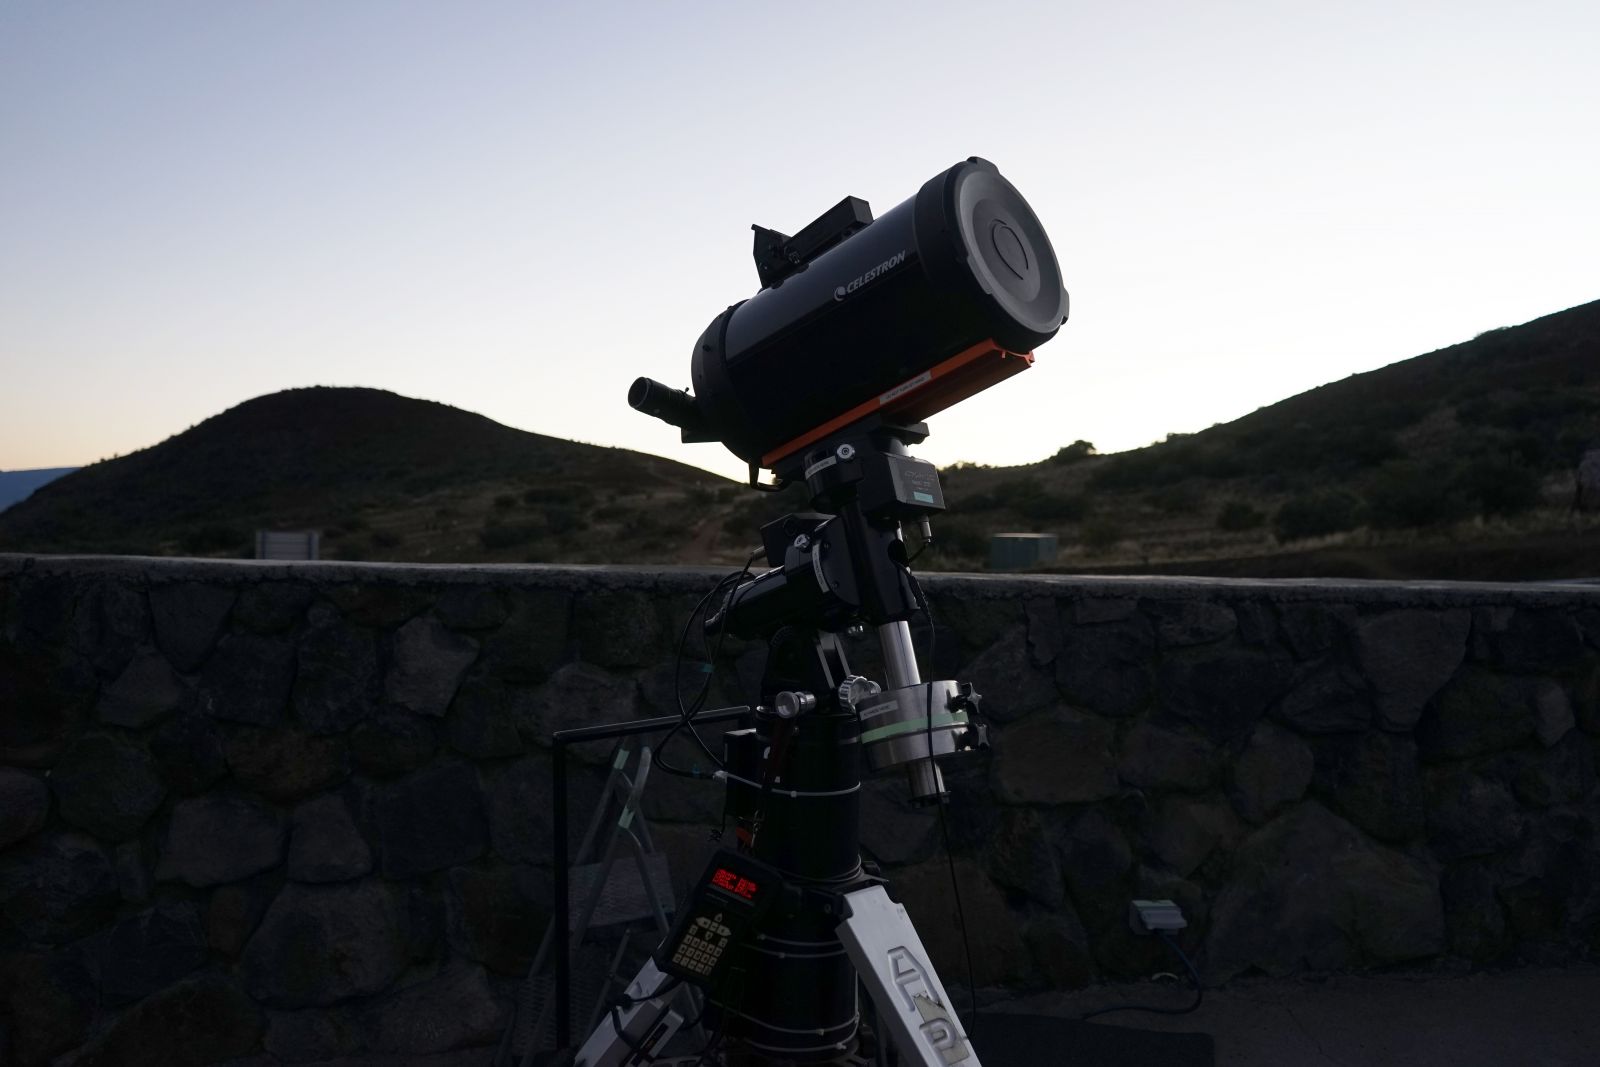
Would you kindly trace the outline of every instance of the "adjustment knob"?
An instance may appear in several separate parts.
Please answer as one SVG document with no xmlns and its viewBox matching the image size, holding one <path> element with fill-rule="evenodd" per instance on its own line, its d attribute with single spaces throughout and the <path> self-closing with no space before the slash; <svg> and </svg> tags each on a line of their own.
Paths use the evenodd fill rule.
<svg viewBox="0 0 1600 1067">
<path fill-rule="evenodd" d="M 816 704 L 816 697 L 809 692 L 799 691 L 782 691 L 775 695 L 774 710 L 779 717 L 785 719 L 792 719 L 805 712 L 812 710 Z"/>
<path fill-rule="evenodd" d="M 851 675 L 838 688 L 838 697 L 841 705 L 853 710 L 857 704 L 881 692 L 881 685 L 863 676 Z"/>
</svg>

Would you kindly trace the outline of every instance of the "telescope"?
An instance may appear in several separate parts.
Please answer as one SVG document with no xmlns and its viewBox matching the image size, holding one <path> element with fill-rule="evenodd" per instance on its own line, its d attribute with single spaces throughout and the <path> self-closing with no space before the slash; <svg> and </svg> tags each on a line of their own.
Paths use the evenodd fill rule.
<svg viewBox="0 0 1600 1067">
<path fill-rule="evenodd" d="M 914 928 L 858 845 L 862 774 L 903 769 L 913 801 L 938 806 L 949 800 L 938 762 L 987 745 L 978 695 L 967 682 L 922 679 L 909 623 L 930 613 L 901 539 L 905 522 L 922 524 L 945 507 L 936 468 L 906 452 L 929 435 L 923 419 L 1030 367 L 1034 348 L 1053 337 L 1068 317 L 1068 299 L 1054 251 L 1034 211 L 992 163 L 973 157 L 944 171 L 879 219 L 859 198 L 848 197 L 794 235 L 753 226 L 760 291 L 716 316 L 693 347 L 690 393 L 641 377 L 629 388 L 629 405 L 680 428 L 684 442 L 720 442 L 749 465 L 751 486 L 768 468 L 779 485 L 804 482 L 812 510 L 775 518 L 760 529 L 765 572 L 739 571 L 706 596 L 705 634 L 764 640 L 767 657 L 750 727 L 725 733 L 720 757 L 693 730 L 699 702 L 683 709 L 671 734 L 687 728 L 717 767 L 738 849 L 719 849 L 668 937 L 577 1054 L 576 1067 L 615 1067 L 653 1062 L 688 1016 L 672 1007 L 684 985 L 696 987 L 716 1033 L 692 1063 L 732 1067 L 858 1064 L 869 1046 L 880 1066 L 893 1047 L 904 1065 L 982 1067 Z M 865 636 L 870 626 L 881 645 L 882 684 L 853 671 L 844 639 Z M 858 987 L 872 1000 L 872 1019 L 865 1026 Z"/>
<path fill-rule="evenodd" d="M 875 220 L 866 201 L 849 196 L 793 236 L 754 225 L 754 256 L 762 289 L 716 316 L 694 345 L 691 362 L 692 395 L 641 376 L 629 389 L 629 405 L 680 428 L 683 442 L 720 442 L 750 466 L 753 484 L 759 467 L 783 475 L 802 450 L 838 430 L 875 415 L 903 423 L 915 423 L 1031 366 L 1033 349 L 1053 337 L 1068 317 L 1069 300 L 1051 243 L 1033 210 L 993 164 L 974 156 L 931 178 L 912 196 Z"/>
</svg>

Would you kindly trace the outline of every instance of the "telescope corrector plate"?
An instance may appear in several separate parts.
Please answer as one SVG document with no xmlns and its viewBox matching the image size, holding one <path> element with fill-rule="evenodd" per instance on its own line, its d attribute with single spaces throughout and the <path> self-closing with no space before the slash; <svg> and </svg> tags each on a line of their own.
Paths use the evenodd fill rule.
<svg viewBox="0 0 1600 1067">
<path fill-rule="evenodd" d="M 967 264 L 981 288 L 998 303 L 1001 309 L 1029 331 L 1051 334 L 1064 322 L 1067 308 L 1061 271 L 1048 237 L 1033 210 L 1011 184 L 995 170 L 974 168 L 960 173 L 954 193 L 954 207 L 962 242 L 969 251 Z"/>
</svg>

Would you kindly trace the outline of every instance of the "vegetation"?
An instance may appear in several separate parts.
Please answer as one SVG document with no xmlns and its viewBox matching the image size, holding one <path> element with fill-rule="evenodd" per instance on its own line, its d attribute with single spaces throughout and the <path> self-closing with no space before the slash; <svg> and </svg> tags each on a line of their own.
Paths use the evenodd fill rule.
<svg viewBox="0 0 1600 1067">
<path fill-rule="evenodd" d="M 1518 545 L 1540 539 L 1541 551 L 1526 556 L 1527 577 L 1593 574 L 1592 549 L 1555 532 L 1593 521 L 1569 515 L 1575 466 L 1586 448 L 1600 445 L 1600 303 L 1592 303 L 1314 389 L 1237 420 L 1108 457 L 1078 441 L 1031 467 L 992 469 L 964 466 L 946 471 L 946 493 L 966 524 L 983 532 L 1023 529 L 1058 533 L 1064 548 L 1058 568 L 1209 573 L 1394 573 L 1392 567 L 1455 577 L 1517 574 Z M 1071 499 L 1073 507 L 1057 512 L 1027 504 L 1028 500 Z M 1221 569 L 1229 557 L 1243 561 L 1232 572 Z M 1468 544 L 1496 545 L 1495 550 L 1467 551 Z M 1361 559 L 1386 561 L 1366 569 Z"/>
<path fill-rule="evenodd" d="M 1340 489 L 1299 494 L 1284 502 L 1274 516 L 1274 534 L 1279 542 L 1284 543 L 1337 533 L 1352 529 L 1357 525 L 1360 512 L 1360 501 L 1353 495 Z"/>
<path fill-rule="evenodd" d="M 256 528 L 320 529 L 324 536 L 324 554 L 333 558 L 452 560 L 519 559 L 531 545 L 551 558 L 643 560 L 683 552 L 694 531 L 691 523 L 649 552 L 629 525 L 642 513 L 674 513 L 691 491 L 701 499 L 731 485 L 726 480 L 683 464 L 623 450 L 586 445 L 515 430 L 470 412 L 373 389 L 312 388 L 285 391 L 245 402 L 149 449 L 83 468 L 50 484 L 0 515 L 0 550 L 248 556 Z M 561 549 L 558 538 L 576 536 L 599 525 L 609 536 Z M 616 494 L 613 517 L 602 522 L 592 513 L 601 493 Z"/>
<path fill-rule="evenodd" d="M 1060 449 L 1051 458 L 1051 462 L 1058 465 L 1067 465 L 1077 463 L 1099 454 L 1093 443 L 1080 439 Z"/>
<path fill-rule="evenodd" d="M 1058 569 L 1223 574 L 1460 577 L 1591 576 L 1596 520 L 1569 514 L 1575 465 L 1585 448 L 1600 444 L 1600 306 L 1599 301 L 1311 390 L 1228 423 L 1109 457 L 1079 438 L 1037 464 L 1007 468 L 960 462 L 943 471 L 949 513 L 934 518 L 936 544 L 917 567 L 983 568 L 994 532 L 1054 532 L 1063 546 Z M 256 528 L 321 529 L 329 557 L 414 560 L 741 563 L 767 520 L 811 507 L 802 485 L 764 494 L 672 461 L 523 433 L 467 412 L 369 389 L 302 389 L 250 400 L 154 447 L 67 474 L 0 514 L 0 551 L 250 554 Z"/>
<path fill-rule="evenodd" d="M 1128 535 L 1127 530 L 1115 520 L 1101 515 L 1085 524 L 1082 530 L 1082 543 L 1086 550 L 1092 554 L 1098 554 L 1106 551 L 1125 539 Z"/>
<path fill-rule="evenodd" d="M 1256 529 L 1265 524 L 1266 514 L 1254 506 L 1242 500 L 1231 500 L 1224 505 L 1218 513 L 1216 524 L 1219 530 L 1231 532 L 1240 532 Z"/>
</svg>

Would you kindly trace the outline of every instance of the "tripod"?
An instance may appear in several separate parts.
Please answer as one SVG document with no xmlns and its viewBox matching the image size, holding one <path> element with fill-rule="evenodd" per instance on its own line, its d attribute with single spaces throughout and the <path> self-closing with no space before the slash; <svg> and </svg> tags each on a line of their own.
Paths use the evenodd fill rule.
<svg viewBox="0 0 1600 1067">
<path fill-rule="evenodd" d="M 884 879 L 859 857 L 861 773 L 904 766 L 914 800 L 935 805 L 949 799 L 936 759 L 986 744 L 976 696 L 964 683 L 921 680 L 908 621 L 928 608 L 907 560 L 900 525 L 944 509 L 934 465 L 907 456 L 905 448 L 926 438 L 925 424 L 896 425 L 874 417 L 824 439 L 775 470 L 783 481 L 805 481 L 816 511 L 786 515 L 761 529 L 769 571 L 735 586 L 706 623 L 706 631 L 767 640 L 769 653 L 754 726 L 725 733 L 723 778 L 739 847 L 718 853 L 667 939 L 627 988 L 627 1009 L 605 1017 L 576 1054 L 579 1067 L 653 1063 L 685 1020 L 671 1005 L 680 982 L 701 985 L 716 1038 L 696 1062 L 757 1066 L 859 1063 L 861 1019 L 858 982 L 875 1009 L 878 1063 L 886 1063 L 890 1043 L 904 1062 L 937 1067 L 980 1067 L 947 995 L 905 910 L 887 896 Z M 874 626 L 882 654 L 883 684 L 852 672 L 839 634 L 862 632 Z"/>
</svg>

